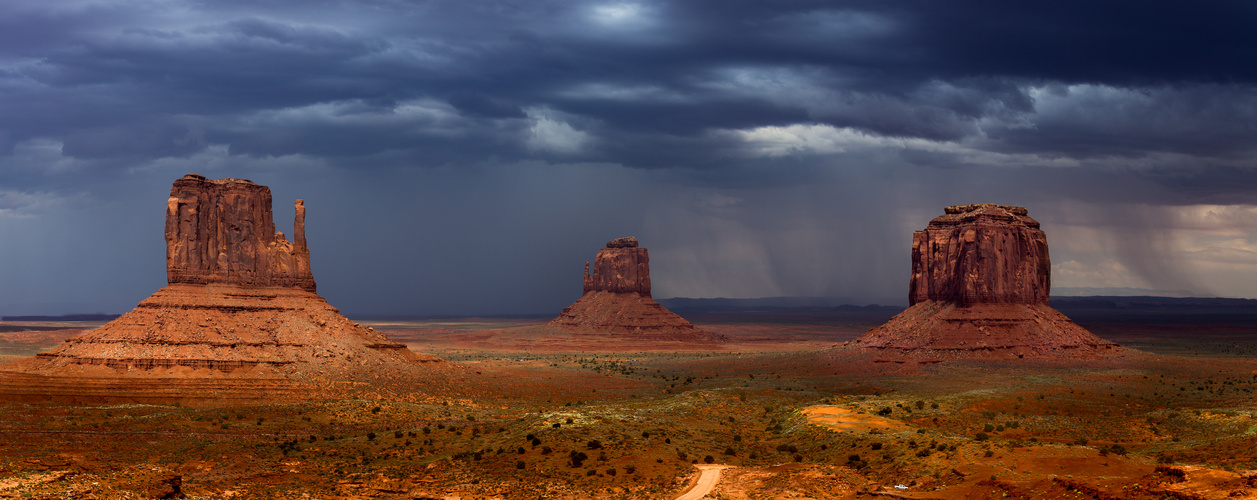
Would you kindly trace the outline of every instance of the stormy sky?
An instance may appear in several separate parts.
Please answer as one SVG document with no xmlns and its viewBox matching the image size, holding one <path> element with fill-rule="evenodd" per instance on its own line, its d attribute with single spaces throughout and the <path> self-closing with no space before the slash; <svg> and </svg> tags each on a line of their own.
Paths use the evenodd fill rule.
<svg viewBox="0 0 1257 500">
<path fill-rule="evenodd" d="M 278 227 L 290 234 L 293 199 L 306 199 L 312 266 L 322 295 L 349 314 L 553 314 L 579 296 L 582 265 L 609 239 L 634 234 L 650 251 L 655 297 L 840 297 L 852 303 L 906 303 L 910 235 L 950 204 L 990 202 L 1027 206 L 1049 235 L 1055 289 L 1118 288 L 1257 298 L 1257 6 L 1250 2 L 1130 2 L 495 0 L 457 1 L 10 1 L 0 2 L 0 314 L 123 312 L 165 283 L 163 221 L 170 182 L 187 173 L 252 179 L 273 189 Z"/>
</svg>

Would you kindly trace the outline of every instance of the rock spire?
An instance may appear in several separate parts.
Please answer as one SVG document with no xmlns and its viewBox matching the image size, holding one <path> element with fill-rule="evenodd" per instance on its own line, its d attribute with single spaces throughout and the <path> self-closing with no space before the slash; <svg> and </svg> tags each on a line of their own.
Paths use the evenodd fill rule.
<svg viewBox="0 0 1257 500">
<path fill-rule="evenodd" d="M 924 230 L 914 232 L 909 296 L 910 308 L 852 342 L 855 347 L 874 351 L 886 361 L 934 362 L 954 358 L 986 357 L 999 358 L 1100 356 L 1118 352 L 1116 344 L 1100 339 L 1048 305 L 1050 286 L 1050 263 L 1046 235 L 1025 208 L 992 204 L 972 204 L 946 207 L 945 214 L 932 220 Z"/>
<path fill-rule="evenodd" d="M 418 361 L 440 361 L 436 358 L 416 356 L 404 346 L 344 317 L 315 292 L 304 228 L 305 206 L 297 199 L 293 243 L 274 230 L 270 189 L 243 179 L 210 180 L 194 173 L 175 181 L 167 205 L 166 229 L 168 285 L 138 304 L 136 308 L 96 330 L 67 340 L 62 346 L 38 356 L 37 370 L 54 371 L 80 366 L 108 367 L 121 374 L 161 370 L 185 376 L 216 376 L 237 371 L 254 372 L 260 367 L 265 376 L 329 376 L 401 369 Z"/>
<path fill-rule="evenodd" d="M 563 310 L 549 325 L 574 330 L 614 335 L 625 335 L 644 340 L 693 341 L 710 341 L 722 339 L 718 335 L 696 328 L 693 324 L 659 304 L 652 299 L 648 254 L 646 248 L 640 247 L 635 237 L 613 239 L 595 255 L 592 274 L 589 261 L 585 263 L 583 294 L 581 298 Z"/>
<path fill-rule="evenodd" d="M 169 284 L 184 283 L 198 284 L 225 283 L 249 286 L 272 286 L 295 287 L 315 293 L 316 287 L 310 268 L 309 250 L 306 246 L 304 225 L 305 211 L 303 200 L 295 201 L 294 242 L 288 242 L 283 233 L 275 231 L 270 189 L 247 180 L 230 178 L 211 180 L 195 173 L 174 181 L 167 204 L 165 235 L 167 247 L 167 274 Z"/>
<path fill-rule="evenodd" d="M 646 249 L 639 246 L 635 237 L 625 237 L 612 240 L 596 254 L 594 262 L 595 272 L 591 275 L 589 271 L 589 261 L 585 263 L 584 286 L 584 293 L 595 292 L 636 293 L 647 297 L 651 297 L 651 286 L 649 272 L 649 257 Z"/>
</svg>

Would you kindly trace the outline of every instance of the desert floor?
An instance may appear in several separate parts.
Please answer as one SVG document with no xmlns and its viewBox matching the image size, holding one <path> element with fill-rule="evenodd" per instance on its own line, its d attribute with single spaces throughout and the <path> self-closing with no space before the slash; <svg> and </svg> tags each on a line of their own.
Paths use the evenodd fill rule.
<svg viewBox="0 0 1257 500">
<path fill-rule="evenodd" d="M 643 345 L 618 339 L 536 333 L 539 319 L 471 318 L 364 322 L 398 341 L 446 360 L 417 377 L 301 385 L 275 400 L 179 397 L 100 400 L 33 396 L 26 378 L 0 371 L 0 438 L 0 498 L 150 498 L 172 493 L 175 485 L 190 498 L 678 498 L 698 481 L 700 464 L 727 465 L 708 498 L 852 498 L 877 495 L 900 498 L 1257 498 L 1257 337 L 1250 329 L 1166 323 L 1150 325 L 1086 324 L 1100 336 L 1140 350 L 1119 359 L 1073 364 L 976 361 L 913 366 L 879 366 L 849 362 L 841 345 L 881 322 L 876 318 L 804 320 L 776 317 L 708 317 L 695 322 L 729 339 L 719 346 Z M 20 361 L 96 324 L 0 323 L 0 359 Z"/>
</svg>

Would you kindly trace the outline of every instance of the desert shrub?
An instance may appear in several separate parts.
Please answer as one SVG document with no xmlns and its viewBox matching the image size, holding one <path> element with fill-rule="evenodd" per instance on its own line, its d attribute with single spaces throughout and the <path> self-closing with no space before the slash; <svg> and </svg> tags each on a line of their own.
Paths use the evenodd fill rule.
<svg viewBox="0 0 1257 500">
<path fill-rule="evenodd" d="M 742 438 L 740 434 L 735 434 L 732 439 L 734 442 L 738 442 L 742 441 Z"/>
<path fill-rule="evenodd" d="M 625 468 L 626 473 L 630 474 L 634 474 L 636 471 L 636 467 L 633 465 L 626 465 Z"/>
<path fill-rule="evenodd" d="M 547 455 L 551 453 L 552 451 L 551 447 L 547 446 L 543 446 L 541 450 L 542 455 Z"/>
<path fill-rule="evenodd" d="M 986 450 L 983 455 L 983 456 L 988 458 L 993 457 L 994 454 L 992 450 Z"/>
<path fill-rule="evenodd" d="M 431 428 L 426 426 L 422 428 L 422 432 L 426 435 L 431 433 Z"/>
<path fill-rule="evenodd" d="M 1127 453 L 1127 451 L 1123 445 L 1115 444 L 1107 448 L 1107 451 L 1116 455 L 1125 456 Z"/>
<path fill-rule="evenodd" d="M 890 415 L 893 411 L 894 410 L 890 407 L 884 407 L 877 412 L 877 414 L 883 416 Z"/>
<path fill-rule="evenodd" d="M 524 461 L 520 460 L 521 461 L 517 461 L 515 465 L 517 469 L 523 469 L 526 467 L 526 463 Z"/>
<path fill-rule="evenodd" d="M 990 437 L 987 433 L 983 432 L 980 432 L 976 434 L 975 439 L 978 441 L 985 441 L 989 439 Z"/>
<path fill-rule="evenodd" d="M 714 463 L 715 459 L 712 455 L 706 455 L 703 460 L 705 463 L 709 464 Z"/>
<path fill-rule="evenodd" d="M 918 410 L 924 409 L 925 405 L 925 401 L 919 400 L 915 402 L 915 405 Z"/>
<path fill-rule="evenodd" d="M 560 423 L 557 422 L 552 424 L 552 428 L 556 428 L 555 429 L 561 428 L 562 423 Z"/>
<path fill-rule="evenodd" d="M 1077 438 L 1079 439 L 1075 440 L 1073 444 L 1081 446 L 1083 446 L 1087 445 L 1089 441 L 1085 438 Z"/>
<path fill-rule="evenodd" d="M 1003 425 L 999 425 L 997 426 L 996 427 L 996 431 L 1001 432 L 1003 432 L 1005 429 Z"/>
<path fill-rule="evenodd" d="M 732 447 L 728 447 L 724 450 L 723 454 L 725 455 L 732 456 L 736 456 L 736 452 Z"/>
<path fill-rule="evenodd" d="M 874 450 L 878 450 L 882 449 L 882 443 L 878 442 L 875 442 L 871 444 L 871 449 Z"/>
<path fill-rule="evenodd" d="M 678 459 L 683 461 L 687 459 L 687 454 L 684 452 L 679 450 L 678 449 L 677 454 Z"/>
<path fill-rule="evenodd" d="M 395 439 L 399 439 L 403 437 L 404 435 L 405 434 L 401 431 L 395 431 L 394 433 L 394 437 Z"/>
<path fill-rule="evenodd" d="M 383 409 L 379 406 L 375 406 L 377 407 L 372 408 L 371 413 L 376 414 L 380 413 L 381 409 Z"/>
<path fill-rule="evenodd" d="M 1014 429 L 1019 428 L 1019 421 L 1012 421 L 1008 423 L 1008 427 L 1012 428 Z"/>
<path fill-rule="evenodd" d="M 588 456 L 583 452 L 579 452 L 574 450 L 569 453 L 569 467 L 573 468 L 577 468 L 581 467 L 584 461 L 588 459 Z"/>
<path fill-rule="evenodd" d="M 586 471 L 586 476 L 593 476 L 597 474 L 597 471 L 594 469 L 590 469 Z"/>
<path fill-rule="evenodd" d="M 789 453 L 793 454 L 798 452 L 798 449 L 794 445 L 782 444 L 776 447 L 777 451 L 782 452 Z"/>
<path fill-rule="evenodd" d="M 641 437 L 644 438 L 648 438 L 650 437 L 650 433 L 646 431 L 644 431 L 641 433 Z"/>
<path fill-rule="evenodd" d="M 801 462 L 803 461 L 803 457 L 800 455 L 796 454 L 793 458 L 795 462 Z"/>
<path fill-rule="evenodd" d="M 604 446 L 602 444 L 599 440 L 595 439 L 587 442 L 586 444 L 587 448 L 591 450 L 600 449 Z"/>
<path fill-rule="evenodd" d="M 612 477 L 616 476 L 618 472 L 616 468 L 607 468 L 605 472 L 608 476 L 612 476 Z"/>
<path fill-rule="evenodd" d="M 925 457 L 929 456 L 932 452 L 932 448 L 921 448 L 923 449 L 918 450 L 916 454 L 916 456 L 921 457 Z"/>
<path fill-rule="evenodd" d="M 541 443 L 540 439 L 536 438 L 534 438 L 530 443 L 533 448 L 535 448 L 541 444 Z"/>
<path fill-rule="evenodd" d="M 525 449 L 522 447 L 518 447 L 516 451 L 518 455 L 519 454 L 523 454 L 525 453 Z"/>
<path fill-rule="evenodd" d="M 375 439 L 376 435 L 374 432 L 369 432 L 366 436 L 369 441 Z"/>
<path fill-rule="evenodd" d="M 937 409 L 939 408 L 939 404 L 937 402 L 934 402 L 930 404 L 932 409 Z"/>
</svg>

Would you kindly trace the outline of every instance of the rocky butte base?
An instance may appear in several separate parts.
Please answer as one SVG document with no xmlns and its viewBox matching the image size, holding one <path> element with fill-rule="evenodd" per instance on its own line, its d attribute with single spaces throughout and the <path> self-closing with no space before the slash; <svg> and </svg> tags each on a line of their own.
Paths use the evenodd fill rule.
<svg viewBox="0 0 1257 500">
<path fill-rule="evenodd" d="M 1126 350 L 1087 331 L 1047 304 L 1050 288 L 1050 264 L 1046 235 L 1025 208 L 990 204 L 948 206 L 943 215 L 932 220 L 925 230 L 913 233 L 913 269 L 910 284 L 910 308 L 878 327 L 874 328 L 848 345 L 875 354 L 877 361 L 930 363 L 947 360 L 979 358 L 1014 359 L 1079 360 L 1124 355 Z"/>
<path fill-rule="evenodd" d="M 596 254 L 592 275 L 589 263 L 585 263 L 584 290 L 581 298 L 563 310 L 549 325 L 573 331 L 591 332 L 603 335 L 622 336 L 643 340 L 709 342 L 723 340 L 721 336 L 697 328 L 687 320 L 663 307 L 651 297 L 648 252 L 632 237 L 614 239 Z"/>
<path fill-rule="evenodd" d="M 174 182 L 167 208 L 166 228 L 168 285 L 138 304 L 136 308 L 94 331 L 67 340 L 64 344 L 21 365 L 25 374 L 44 376 L 210 379 L 238 378 L 303 380 L 371 377 L 404 372 L 421 362 L 440 362 L 438 358 L 416 355 L 403 346 L 343 316 L 316 293 L 304 233 L 305 208 L 301 200 L 296 201 L 295 242 L 288 242 L 283 233 L 274 232 L 269 188 L 241 179 L 210 180 L 192 173 Z"/>
</svg>

